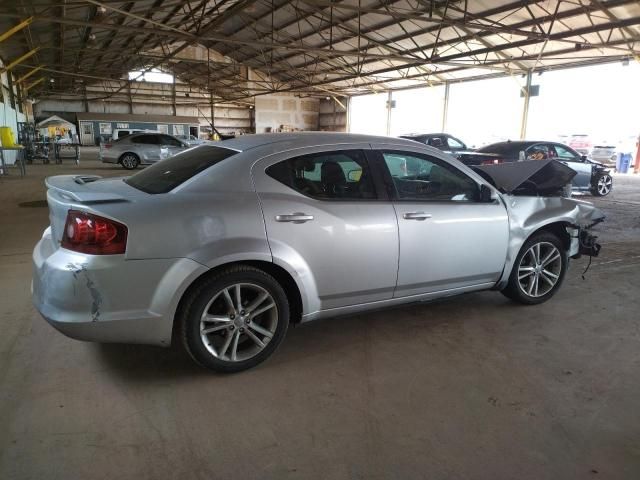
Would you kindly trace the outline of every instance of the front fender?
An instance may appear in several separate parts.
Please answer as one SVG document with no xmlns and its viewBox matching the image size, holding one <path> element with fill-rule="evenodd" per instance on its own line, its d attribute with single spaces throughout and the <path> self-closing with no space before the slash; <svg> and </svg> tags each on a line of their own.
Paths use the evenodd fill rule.
<svg viewBox="0 0 640 480">
<path fill-rule="evenodd" d="M 567 255 L 572 256 L 578 253 L 578 232 L 580 228 L 587 228 L 604 219 L 604 214 L 590 203 L 562 197 L 542 197 L 503 195 L 509 213 L 510 231 L 509 246 L 504 271 L 495 288 L 500 289 L 505 288 L 516 258 L 524 243 L 537 231 L 553 224 L 559 224 L 565 227 L 571 239 Z"/>
</svg>

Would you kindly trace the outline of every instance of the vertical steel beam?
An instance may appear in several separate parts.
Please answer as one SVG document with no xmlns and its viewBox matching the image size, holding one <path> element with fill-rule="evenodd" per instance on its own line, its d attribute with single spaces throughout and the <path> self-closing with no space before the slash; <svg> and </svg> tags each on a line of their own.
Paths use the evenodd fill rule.
<svg viewBox="0 0 640 480">
<path fill-rule="evenodd" d="M 392 98 L 392 91 L 388 89 L 387 96 L 387 103 L 386 101 L 387 109 L 386 131 L 386 135 L 389 136 L 391 135 L 391 126 Z"/>
<path fill-rule="evenodd" d="M 131 114 L 135 113 L 133 111 L 133 102 L 131 90 L 131 82 L 130 79 L 127 83 L 128 103 L 129 109 L 129 113 Z"/>
<path fill-rule="evenodd" d="M 450 82 L 445 82 L 445 88 L 443 108 L 442 115 L 442 133 L 446 132 L 447 127 L 448 113 L 449 102 L 450 86 Z"/>
<path fill-rule="evenodd" d="M 532 71 L 528 70 L 526 77 L 526 85 L 523 90 L 524 97 L 522 117 L 521 124 L 520 139 L 523 141 L 526 137 L 527 126 L 529 109 L 530 97 L 531 84 L 532 78 Z"/>
</svg>

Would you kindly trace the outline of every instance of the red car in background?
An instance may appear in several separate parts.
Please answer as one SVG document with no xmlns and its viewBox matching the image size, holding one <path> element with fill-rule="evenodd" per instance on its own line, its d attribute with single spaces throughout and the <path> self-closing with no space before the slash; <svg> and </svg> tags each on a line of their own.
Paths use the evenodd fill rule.
<svg viewBox="0 0 640 480">
<path fill-rule="evenodd" d="M 567 142 L 567 145 L 580 154 L 589 156 L 591 153 L 593 147 L 593 143 L 590 138 L 588 134 L 574 134 L 570 136 Z"/>
</svg>

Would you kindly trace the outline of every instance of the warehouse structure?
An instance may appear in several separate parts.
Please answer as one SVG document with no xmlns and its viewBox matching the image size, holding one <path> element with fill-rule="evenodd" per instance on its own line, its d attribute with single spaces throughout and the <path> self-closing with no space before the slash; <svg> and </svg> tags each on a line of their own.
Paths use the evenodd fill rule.
<svg viewBox="0 0 640 480">
<path fill-rule="evenodd" d="M 342 129 L 347 125 L 343 115 L 350 95 L 427 85 L 443 85 L 466 80 L 507 75 L 525 75 L 523 89 L 528 92 L 532 73 L 563 67 L 635 59 L 640 8 L 634 0 L 591 1 L 583 4 L 567 1 L 468 2 L 464 1 L 335 2 L 266 2 L 249 0 L 213 2 L 168 1 L 164 2 L 5 2 L 1 7 L 3 89 L 10 90 L 9 102 L 36 100 L 35 116 L 59 112 L 90 112 L 197 116 L 204 127 L 212 125 L 225 133 L 287 129 Z M 291 97 L 287 102 L 278 104 L 278 108 L 303 107 L 295 98 L 307 99 L 306 109 L 293 118 L 272 109 L 281 96 Z M 165 83 L 144 81 L 146 74 L 157 71 L 167 72 Z"/>
<path fill-rule="evenodd" d="M 633 175 L 633 159 L 640 173 L 640 4 L 639 0 L 5 0 L 0 1 L 0 208 L 0 478 L 83 478 L 524 479 L 640 478 L 638 398 L 638 331 L 640 251 L 640 175 Z M 450 233 L 466 221 L 488 231 L 500 222 L 509 253 L 531 225 L 522 225 L 513 211 L 575 215 L 566 182 L 539 195 L 533 173 L 507 193 L 486 177 L 427 147 L 444 168 L 438 181 L 424 180 L 419 158 L 397 158 L 396 170 L 420 190 L 433 191 L 454 171 L 470 189 L 445 201 L 402 198 L 384 154 L 397 155 L 374 144 L 408 133 L 451 134 L 468 159 L 479 153 L 466 147 L 507 139 L 560 140 L 538 137 L 532 123 L 553 125 L 556 134 L 571 134 L 576 115 L 588 124 L 597 110 L 599 122 L 627 128 L 624 156 L 629 173 L 605 168 L 578 154 L 573 158 L 587 184 L 578 194 L 604 212 L 607 219 L 590 230 L 603 247 L 599 257 L 559 258 L 563 289 L 545 304 L 519 307 L 497 293 L 473 291 L 456 298 L 363 313 L 351 298 L 396 300 L 401 254 L 407 271 L 418 271 L 410 291 L 425 291 L 437 283 L 417 274 L 475 262 L 492 248 L 472 235 L 450 235 L 436 243 L 431 228 Z M 188 335 L 207 339 L 205 331 L 156 327 L 162 313 L 141 304 L 141 298 L 181 313 L 174 326 L 204 304 L 195 295 L 220 287 L 207 281 L 222 266 L 233 274 L 250 271 L 283 287 L 282 298 L 293 317 L 303 310 L 302 295 L 284 295 L 316 280 L 292 241 L 310 253 L 333 287 L 349 275 L 366 282 L 365 250 L 375 253 L 374 265 L 396 285 L 327 294 L 317 305 L 335 305 L 352 316 L 292 325 L 276 356 L 252 370 L 229 376 L 204 373 L 181 348 Z M 134 345 L 81 343 L 55 332 L 31 304 L 34 289 L 49 292 L 88 333 L 104 312 L 126 296 L 130 303 L 116 311 L 114 337 L 174 338 L 171 349 Z M 375 134 L 388 139 L 367 139 L 342 158 L 346 171 L 329 162 L 290 162 L 304 138 L 335 138 L 340 151 L 347 135 L 276 135 L 300 130 Z M 219 321 L 205 310 L 217 302 L 239 332 L 253 321 L 243 310 L 263 296 L 242 303 L 241 286 L 257 287 L 243 276 L 233 300 L 227 290 L 204 307 L 201 323 Z M 560 221 L 545 233 L 593 254 L 595 240 Z M 566 72 L 582 72 L 581 83 L 555 82 L 554 104 L 538 102 L 552 90 L 550 80 Z M 120 249 L 70 251 L 71 237 Z M 595 173 L 614 182 L 607 197 L 592 195 Z M 586 85 L 579 113 L 564 107 L 563 99 Z M 205 254 L 183 254 L 197 244 L 230 262 L 212 265 Z M 112 142 L 116 130 L 143 130 L 137 142 Z M 274 261 L 276 248 L 288 251 L 295 265 L 288 271 Z M 197 148 L 167 135 L 188 135 L 216 142 Z M 423 259 L 461 244 L 454 256 L 440 255 L 433 270 Z M 282 245 L 266 244 L 272 224 L 281 229 Z M 379 252 L 370 246 L 385 234 L 391 248 Z M 162 288 L 151 284 L 141 264 L 152 273 L 163 276 Z M 522 270 L 542 277 L 544 259 Z M 111 266 L 119 261 L 131 275 L 113 276 Z M 448 129 L 466 119 L 466 138 Z M 246 163 L 257 172 L 228 179 Z M 184 291 L 171 286 L 195 271 Z M 509 282 L 520 281 L 520 269 L 506 270 Z M 261 259 L 236 259 L 240 247 Z M 567 175 L 567 168 L 545 158 L 546 164 Z M 258 202 L 263 184 L 268 186 L 268 202 Z M 336 238 L 356 246 L 347 255 Z M 399 240 L 402 222 L 414 231 Z M 315 145 L 315 160 L 330 151 Z M 437 213 L 454 211 L 458 217 L 440 219 Z M 495 151 L 482 162 L 501 163 Z M 416 150 L 406 139 L 390 143 Z"/>
</svg>

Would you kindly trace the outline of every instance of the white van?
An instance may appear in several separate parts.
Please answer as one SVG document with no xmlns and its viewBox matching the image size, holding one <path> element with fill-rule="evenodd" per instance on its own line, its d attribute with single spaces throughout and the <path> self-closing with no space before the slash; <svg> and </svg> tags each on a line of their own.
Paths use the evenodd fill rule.
<svg viewBox="0 0 640 480">
<path fill-rule="evenodd" d="M 112 136 L 112 142 L 135 133 L 161 133 L 157 130 L 141 129 L 114 129 Z"/>
</svg>

